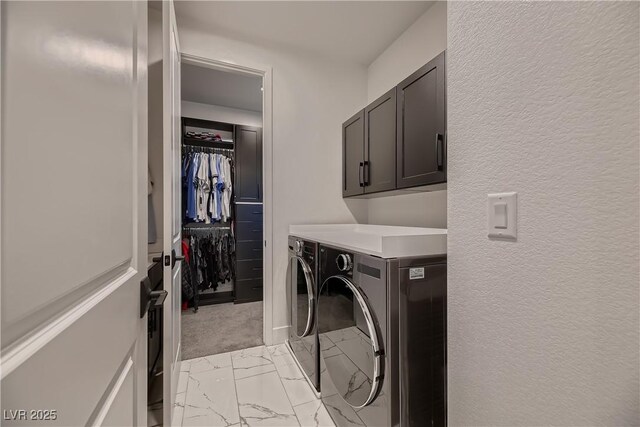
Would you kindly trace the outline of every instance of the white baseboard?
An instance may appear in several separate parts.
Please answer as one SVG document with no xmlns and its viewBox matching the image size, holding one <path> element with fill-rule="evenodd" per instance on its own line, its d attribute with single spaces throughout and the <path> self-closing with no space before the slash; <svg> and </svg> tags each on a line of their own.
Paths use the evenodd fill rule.
<svg viewBox="0 0 640 427">
<path fill-rule="evenodd" d="M 272 341 L 272 345 L 275 345 L 284 343 L 288 337 L 289 331 L 289 326 L 280 326 L 282 327 L 277 327 L 273 328 Z"/>
</svg>

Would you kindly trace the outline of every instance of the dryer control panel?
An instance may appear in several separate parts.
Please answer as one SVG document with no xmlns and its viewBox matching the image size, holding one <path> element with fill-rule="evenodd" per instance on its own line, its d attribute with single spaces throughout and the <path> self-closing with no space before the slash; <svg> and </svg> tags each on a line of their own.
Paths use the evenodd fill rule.
<svg viewBox="0 0 640 427">
<path fill-rule="evenodd" d="M 354 254 L 342 249 L 324 246 L 320 245 L 320 268 L 322 272 L 322 276 L 327 277 L 338 274 L 350 277 L 353 275 L 354 267 Z"/>
</svg>

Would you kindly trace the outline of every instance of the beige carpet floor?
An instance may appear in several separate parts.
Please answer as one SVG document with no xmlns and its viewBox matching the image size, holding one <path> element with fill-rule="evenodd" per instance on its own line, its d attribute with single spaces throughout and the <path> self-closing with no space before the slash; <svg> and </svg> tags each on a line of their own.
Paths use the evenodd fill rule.
<svg viewBox="0 0 640 427">
<path fill-rule="evenodd" d="M 231 303 L 203 306 L 195 313 L 191 310 L 182 312 L 182 359 L 184 360 L 253 347 L 263 345 L 263 302 L 253 302 L 252 303 L 236 304 Z"/>
</svg>

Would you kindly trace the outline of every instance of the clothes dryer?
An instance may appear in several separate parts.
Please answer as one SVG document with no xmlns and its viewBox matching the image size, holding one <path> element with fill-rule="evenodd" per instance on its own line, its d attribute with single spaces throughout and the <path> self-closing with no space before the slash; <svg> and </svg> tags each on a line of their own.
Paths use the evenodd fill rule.
<svg viewBox="0 0 640 427">
<path fill-rule="evenodd" d="M 437 256 L 387 259 L 320 244 L 318 315 L 318 334 L 321 351 L 321 398 L 337 427 L 357 425 L 372 426 L 442 426 L 446 424 L 446 256 Z"/>
</svg>

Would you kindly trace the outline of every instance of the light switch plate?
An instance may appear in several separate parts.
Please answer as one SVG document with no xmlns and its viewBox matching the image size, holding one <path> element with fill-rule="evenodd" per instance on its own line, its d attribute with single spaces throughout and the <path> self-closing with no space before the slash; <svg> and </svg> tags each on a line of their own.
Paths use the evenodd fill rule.
<svg viewBox="0 0 640 427">
<path fill-rule="evenodd" d="M 517 192 L 509 192 L 507 193 L 488 194 L 488 236 L 491 238 L 506 239 L 517 239 Z"/>
</svg>

